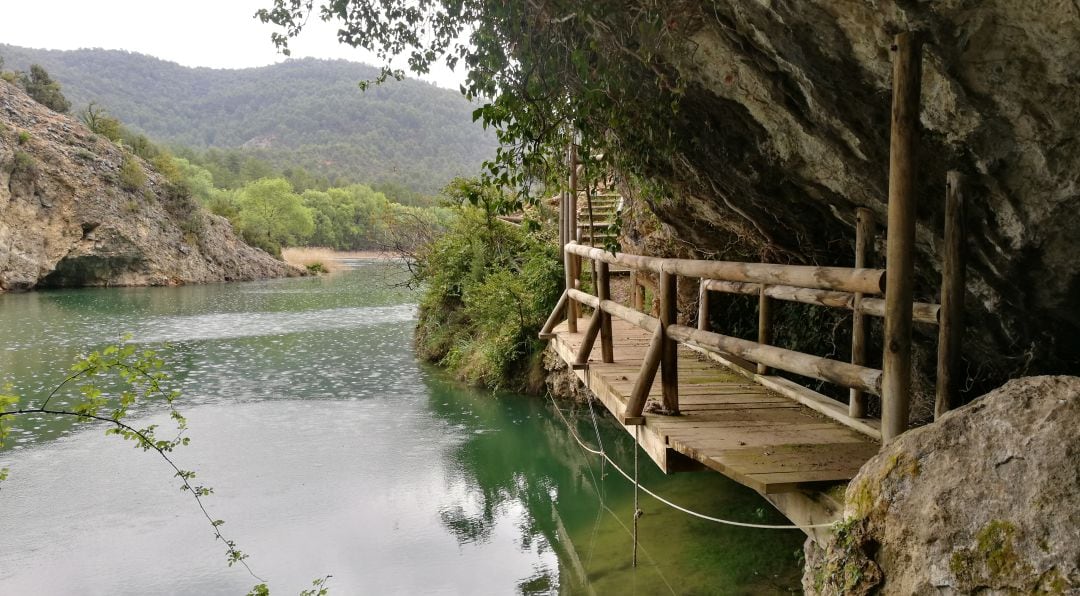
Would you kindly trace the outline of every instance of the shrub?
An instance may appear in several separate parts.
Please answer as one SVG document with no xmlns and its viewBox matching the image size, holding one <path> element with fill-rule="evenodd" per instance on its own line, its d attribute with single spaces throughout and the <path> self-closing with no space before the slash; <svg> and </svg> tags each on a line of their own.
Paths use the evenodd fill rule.
<svg viewBox="0 0 1080 596">
<path fill-rule="evenodd" d="M 138 160 L 125 151 L 119 173 L 119 180 L 123 188 L 130 191 L 134 191 L 143 188 L 147 180 L 146 174 Z"/>
<path fill-rule="evenodd" d="M 537 390 L 530 382 L 531 369 L 536 363 L 544 345 L 537 339 L 537 333 L 553 307 L 562 287 L 557 247 L 549 239 L 486 217 L 480 209 L 466 208 L 452 229 L 424 251 L 420 258 L 418 276 L 427 285 L 422 299 L 417 332 L 418 351 L 426 359 L 441 363 L 467 382 L 494 388 Z"/>
<path fill-rule="evenodd" d="M 31 136 L 28 131 L 19 131 L 17 138 L 17 145 L 24 145 L 29 142 Z"/>
<path fill-rule="evenodd" d="M 29 154 L 23 151 L 16 150 L 13 155 L 14 163 L 12 174 L 24 174 L 32 176 L 37 173 L 37 165 L 33 157 Z"/>
<path fill-rule="evenodd" d="M 32 64 L 29 73 L 22 74 L 19 81 L 29 96 L 39 103 L 58 113 L 66 113 L 70 108 L 70 104 L 61 91 L 59 83 L 53 81 L 45 69 L 39 65 Z"/>
</svg>

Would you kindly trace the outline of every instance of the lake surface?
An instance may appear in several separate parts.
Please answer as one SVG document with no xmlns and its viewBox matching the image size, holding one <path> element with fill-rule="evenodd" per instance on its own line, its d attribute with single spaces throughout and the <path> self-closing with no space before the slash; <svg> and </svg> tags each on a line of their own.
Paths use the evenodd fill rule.
<svg viewBox="0 0 1080 596">
<path fill-rule="evenodd" d="M 21 395 L 41 396 L 61 381 L 75 357 L 131 333 L 134 342 L 159 350 L 182 396 L 179 407 L 189 419 L 191 444 L 173 453 L 180 467 L 198 472 L 197 483 L 215 488 L 205 505 L 275 594 L 294 594 L 328 573 L 331 594 L 773 594 L 797 592 L 802 533 L 733 528 L 691 518 L 641 494 L 638 567 L 631 566 L 633 486 L 578 446 L 549 400 L 465 389 L 416 359 L 411 348 L 415 295 L 389 286 L 401 273 L 391 266 L 368 264 L 330 277 L 171 288 L 88 289 L 0 295 L 0 383 L 11 382 Z M 11 595 L 244 594 L 257 581 L 239 567 L 227 567 L 223 550 L 189 494 L 182 492 L 164 461 L 104 432 L 104 426 L 25 418 L 17 422 L 0 457 L 11 476 L 0 485 L 0 593 Z M 755 522 L 784 523 L 784 519 L 754 493 L 712 472 L 664 476 L 641 454 L 640 482 L 676 502 L 710 515 Z M 633 470 L 633 440 L 604 415 L 599 421 L 599 441 L 627 469 Z M 559 404 L 590 446 L 599 442 L 586 406 Z M 138 421 L 169 422 L 158 407 L 139 410 Z"/>
</svg>

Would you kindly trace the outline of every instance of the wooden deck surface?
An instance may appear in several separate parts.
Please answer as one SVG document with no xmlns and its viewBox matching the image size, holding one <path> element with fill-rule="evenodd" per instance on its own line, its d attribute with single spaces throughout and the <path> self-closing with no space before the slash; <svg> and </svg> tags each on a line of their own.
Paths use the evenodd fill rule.
<svg viewBox="0 0 1080 596">
<path fill-rule="evenodd" d="M 810 488 L 821 483 L 851 480 L 859 469 L 880 447 L 877 442 L 788 398 L 775 393 L 728 370 L 684 346 L 679 349 L 679 399 L 681 416 L 668 416 L 650 412 L 647 405 L 639 439 L 646 452 L 666 472 L 695 469 L 705 465 L 765 495 Z M 650 339 L 646 331 L 613 317 L 614 363 L 601 363 L 599 340 L 595 344 L 588 368 L 574 372 L 618 419 L 624 410 Z M 578 321 L 579 333 L 568 333 L 565 320 L 554 329 L 553 346 L 565 362 L 573 362 L 589 322 L 584 317 Z M 660 377 L 658 373 L 649 396 L 650 403 L 661 401 Z M 623 426 L 633 436 L 634 426 Z"/>
</svg>

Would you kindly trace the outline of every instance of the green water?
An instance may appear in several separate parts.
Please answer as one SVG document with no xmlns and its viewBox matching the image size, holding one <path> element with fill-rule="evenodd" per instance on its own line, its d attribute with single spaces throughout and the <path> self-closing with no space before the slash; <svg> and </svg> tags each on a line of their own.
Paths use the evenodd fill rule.
<svg viewBox="0 0 1080 596">
<path fill-rule="evenodd" d="M 798 590 L 800 532 L 737 529 L 697 520 L 641 495 L 638 568 L 631 566 L 633 486 L 578 446 L 548 400 L 464 389 L 415 359 L 410 344 L 416 314 L 411 293 L 387 288 L 397 271 L 371 263 L 333 277 L 175 288 L 95 289 L 0 295 L 0 375 L 25 394 L 39 395 L 60 381 L 74 356 L 131 332 L 137 342 L 159 348 L 184 395 L 181 407 L 190 421 L 192 444 L 174 454 L 181 466 L 198 471 L 198 481 L 216 489 L 206 504 L 277 594 L 295 593 L 314 578 L 329 574 L 333 594 L 771 594 Z M 19 420 L 0 461 L 12 474 L 0 489 L 0 594 L 243 594 L 256 581 L 240 568 L 226 566 L 223 549 L 162 461 L 103 433 L 103 428 L 48 419 Z M 709 515 L 782 524 L 783 519 L 755 494 L 713 473 L 664 476 L 642 454 L 640 482 L 676 502 Z M 625 468 L 633 470 L 632 440 L 606 417 L 599 418 L 599 441 Z M 560 404 L 591 446 L 598 442 L 587 408 Z M 168 423 L 159 413 L 147 410 L 139 416 Z"/>
</svg>

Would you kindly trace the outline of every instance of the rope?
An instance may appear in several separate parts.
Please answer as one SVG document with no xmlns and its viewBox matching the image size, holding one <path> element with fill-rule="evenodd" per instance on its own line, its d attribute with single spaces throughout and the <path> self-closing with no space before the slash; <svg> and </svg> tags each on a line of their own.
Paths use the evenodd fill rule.
<svg viewBox="0 0 1080 596">
<path fill-rule="evenodd" d="M 633 552 L 632 563 L 633 567 L 637 567 L 638 535 L 638 520 L 642 513 L 639 507 L 639 491 L 640 487 L 639 478 L 638 456 L 639 448 L 639 437 L 640 427 L 636 425 L 635 430 L 634 461 L 634 503 L 633 526 Z"/>
<path fill-rule="evenodd" d="M 784 530 L 797 529 L 801 530 L 832 527 L 833 523 L 801 525 L 786 525 L 760 524 L 735 521 L 706 515 L 686 508 L 676 504 L 662 497 L 645 486 L 640 486 L 640 490 L 662 503 L 672 508 L 697 518 L 725 525 L 757 529 Z M 556 403 L 553 395 L 548 394 L 555 409 L 566 426 L 568 431 L 581 448 L 591 453 L 602 456 L 611 466 L 630 482 L 635 482 L 634 478 L 628 474 L 602 450 L 597 450 L 584 443 Z"/>
</svg>

